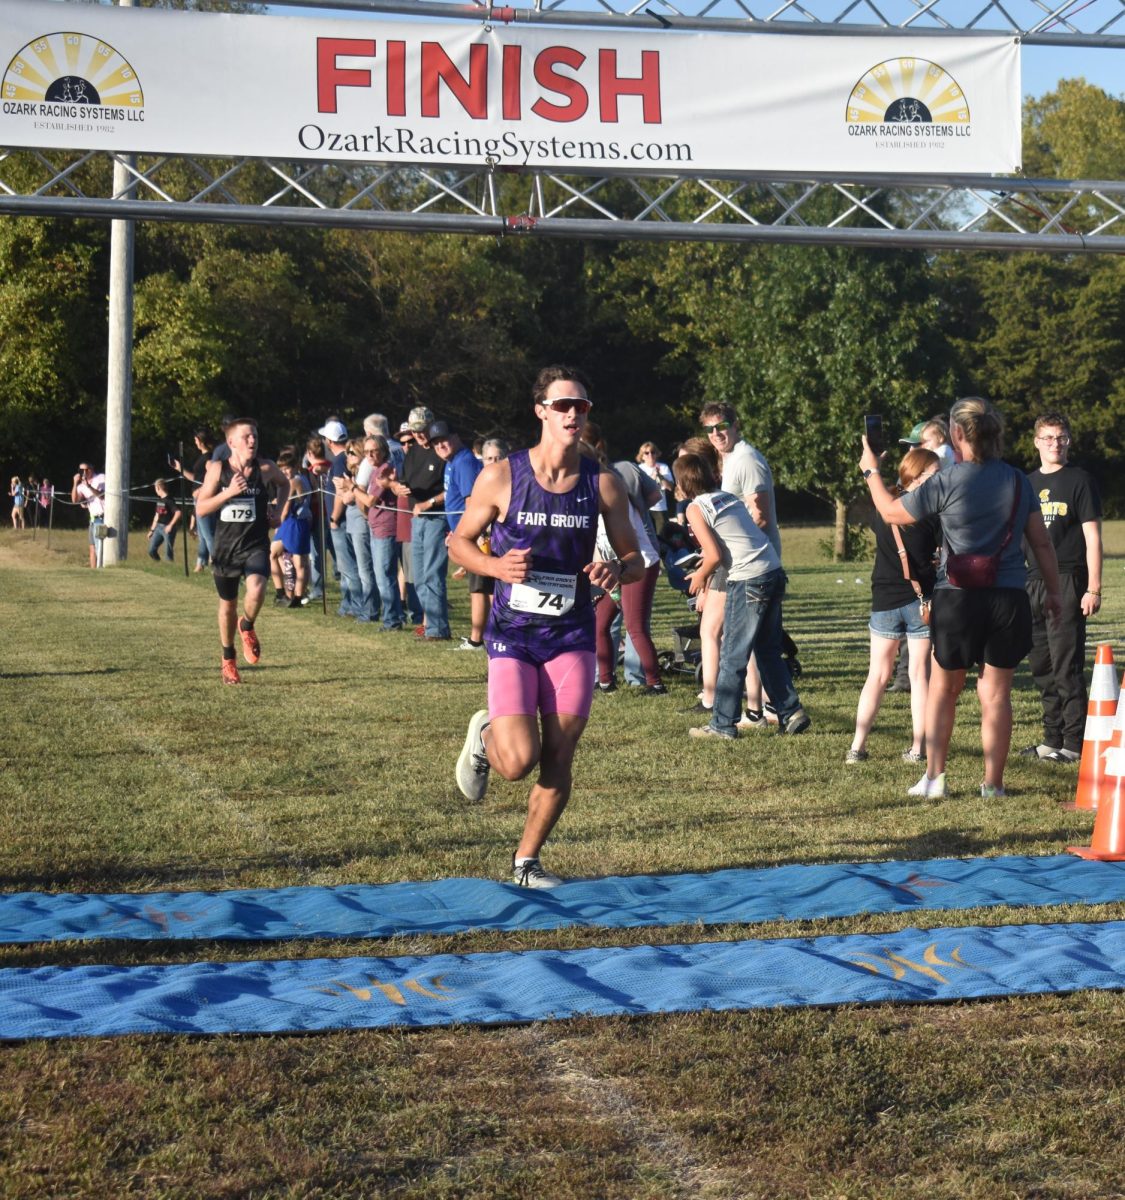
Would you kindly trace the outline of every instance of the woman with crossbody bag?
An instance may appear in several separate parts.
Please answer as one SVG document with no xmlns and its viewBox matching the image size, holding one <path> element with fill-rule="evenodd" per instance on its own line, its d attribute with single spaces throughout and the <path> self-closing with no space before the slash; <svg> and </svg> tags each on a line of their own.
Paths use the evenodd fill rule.
<svg viewBox="0 0 1125 1200">
<path fill-rule="evenodd" d="M 860 465 L 879 514 L 889 525 L 908 526 L 934 513 L 940 517 L 944 544 L 933 601 L 931 633 L 934 654 L 926 716 L 927 771 L 908 794 L 940 800 L 946 793 L 945 769 L 957 704 L 969 667 L 979 666 L 977 689 L 981 707 L 981 738 L 985 769 L 980 795 L 986 799 L 1004 796 L 1003 776 L 1010 748 L 1012 724 L 1011 690 L 1014 671 L 1031 647 L 1031 610 L 1025 589 L 1026 571 L 1020 538 L 1026 538 L 1040 568 L 1047 593 L 1046 606 L 1053 621 L 1061 612 L 1057 562 L 1027 476 L 1002 461 L 1004 425 L 999 412 L 986 400 L 972 396 L 955 402 L 950 414 L 950 432 L 957 462 L 911 493 L 895 499 L 878 478 L 878 460 L 866 443 Z"/>
<path fill-rule="evenodd" d="M 895 658 L 901 640 L 906 638 L 911 688 L 912 743 L 901 757 L 907 764 L 924 761 L 925 715 L 930 654 L 929 605 L 935 581 L 933 559 L 940 535 L 940 526 L 934 517 L 904 530 L 888 525 L 874 512 L 871 523 L 875 538 L 875 558 L 872 574 L 869 671 L 859 698 L 853 742 L 845 757 L 846 766 L 867 761 L 866 743 L 894 670 Z M 909 450 L 899 465 L 895 497 L 915 490 L 940 469 L 938 455 L 920 447 Z"/>
</svg>

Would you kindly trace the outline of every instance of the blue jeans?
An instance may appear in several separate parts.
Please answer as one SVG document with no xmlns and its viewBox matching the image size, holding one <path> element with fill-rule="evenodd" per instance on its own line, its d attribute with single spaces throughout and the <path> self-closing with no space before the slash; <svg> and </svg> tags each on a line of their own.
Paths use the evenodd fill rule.
<svg viewBox="0 0 1125 1200">
<path fill-rule="evenodd" d="M 416 517 L 412 523 L 412 545 L 414 583 L 424 616 L 427 638 L 447 638 L 451 635 L 447 602 L 446 573 L 448 557 L 445 542 L 447 530 L 444 516 Z"/>
<path fill-rule="evenodd" d="M 168 562 L 174 561 L 174 548 L 176 532 L 174 528 L 170 531 L 163 525 L 158 525 L 150 534 L 148 545 L 148 555 L 155 560 L 159 557 L 159 548 L 163 542 L 165 550 L 165 557 Z"/>
<path fill-rule="evenodd" d="M 341 603 L 337 615 L 359 615 L 361 611 L 360 606 L 360 590 L 358 569 L 352 544 L 346 528 L 342 527 L 329 530 L 337 568 L 340 574 Z"/>
<path fill-rule="evenodd" d="M 782 604 L 786 582 L 784 571 L 779 568 L 755 579 L 743 581 L 728 581 L 719 668 L 710 727 L 727 737 L 737 736 L 736 723 L 741 718 L 746 670 L 751 653 L 755 653 L 763 685 L 777 711 L 782 730 L 801 704 L 782 657 L 781 626 Z"/>
<path fill-rule="evenodd" d="M 322 532 L 319 520 L 314 519 L 311 531 L 309 595 L 310 600 L 318 600 L 322 598 L 324 593 L 324 564 L 325 552 L 329 545 L 326 524 Z"/>
<path fill-rule="evenodd" d="M 359 585 L 357 601 L 358 609 L 358 619 L 362 621 L 375 621 L 378 616 L 378 594 L 372 556 L 370 529 L 365 515 L 350 505 L 346 511 L 346 527 L 356 561 Z"/>
<path fill-rule="evenodd" d="M 403 625 L 404 617 L 397 577 L 397 543 L 393 535 L 381 538 L 370 535 L 370 547 L 377 590 L 381 601 L 383 627 L 387 629 Z"/>
<path fill-rule="evenodd" d="M 216 524 L 216 514 L 210 514 L 206 516 L 196 516 L 196 529 L 198 538 L 197 565 L 204 567 L 209 565 L 213 553 Z"/>
<path fill-rule="evenodd" d="M 616 662 L 616 650 L 624 633 L 624 657 L 623 668 L 624 678 L 627 685 L 644 687 L 646 683 L 646 678 L 637 653 L 627 630 L 623 630 L 623 615 L 619 610 L 610 628 L 610 634 L 615 653 L 614 662 Z"/>
</svg>

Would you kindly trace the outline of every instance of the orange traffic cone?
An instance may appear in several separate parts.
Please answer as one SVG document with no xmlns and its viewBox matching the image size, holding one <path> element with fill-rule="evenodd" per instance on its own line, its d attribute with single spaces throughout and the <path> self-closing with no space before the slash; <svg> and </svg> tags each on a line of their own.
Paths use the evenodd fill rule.
<svg viewBox="0 0 1125 1200">
<path fill-rule="evenodd" d="M 1073 810 L 1092 810 L 1098 808 L 1100 799 L 1107 787 L 1103 754 L 1112 742 L 1119 697 L 1116 671 L 1111 644 L 1098 644 L 1088 703 L 1088 709 L 1076 791 L 1074 801 L 1063 807 Z"/>
<path fill-rule="evenodd" d="M 1091 846 L 1087 848 L 1069 847 L 1069 851 L 1084 858 L 1105 861 L 1125 861 L 1125 694 L 1118 705 L 1111 743 L 1101 756 L 1104 773 L 1103 786 L 1094 826 Z"/>
</svg>

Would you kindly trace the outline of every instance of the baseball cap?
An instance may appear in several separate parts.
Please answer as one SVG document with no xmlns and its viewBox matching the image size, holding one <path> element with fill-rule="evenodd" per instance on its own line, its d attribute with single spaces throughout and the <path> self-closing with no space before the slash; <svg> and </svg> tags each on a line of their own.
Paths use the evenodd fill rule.
<svg viewBox="0 0 1125 1200">
<path fill-rule="evenodd" d="M 341 443 L 347 440 L 347 430 L 345 425 L 339 420 L 328 420 L 324 426 L 317 431 L 319 435 L 335 443 Z"/>
<path fill-rule="evenodd" d="M 432 442 L 437 440 L 448 439 L 450 436 L 450 430 L 448 424 L 444 421 L 439 420 L 430 425 L 427 433 L 428 439 Z"/>
<path fill-rule="evenodd" d="M 412 432 L 411 427 L 409 421 L 403 421 L 400 425 L 398 429 L 398 433 L 401 434 L 405 432 Z"/>
<path fill-rule="evenodd" d="M 918 446 L 921 442 L 922 432 L 928 423 L 927 421 L 919 421 L 912 429 L 908 435 L 899 439 L 900 445 Z"/>
<path fill-rule="evenodd" d="M 428 428 L 435 420 L 434 415 L 431 410 L 423 406 L 419 406 L 412 409 L 409 414 L 407 424 L 411 431 L 425 433 Z"/>
</svg>

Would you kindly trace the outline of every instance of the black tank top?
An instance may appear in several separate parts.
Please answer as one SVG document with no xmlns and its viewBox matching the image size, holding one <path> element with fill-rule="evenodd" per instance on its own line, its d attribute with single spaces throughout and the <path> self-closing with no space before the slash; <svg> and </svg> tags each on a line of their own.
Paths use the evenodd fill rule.
<svg viewBox="0 0 1125 1200">
<path fill-rule="evenodd" d="M 213 558 L 220 566 L 238 563 L 253 551 L 269 547 L 268 496 L 259 463 L 256 459 L 245 473 L 248 488 L 245 492 L 225 502 L 215 515 L 216 521 Z M 234 473 L 228 461 L 223 461 L 220 468 L 219 490 L 223 491 L 230 485 Z"/>
</svg>

